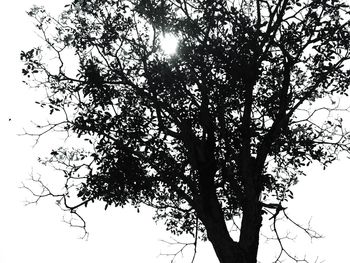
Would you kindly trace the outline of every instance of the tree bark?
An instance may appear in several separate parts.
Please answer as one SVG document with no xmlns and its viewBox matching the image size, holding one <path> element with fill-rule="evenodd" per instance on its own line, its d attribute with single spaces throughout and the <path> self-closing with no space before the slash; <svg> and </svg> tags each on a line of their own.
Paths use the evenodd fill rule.
<svg viewBox="0 0 350 263">
<path fill-rule="evenodd" d="M 212 245 L 220 262 L 221 263 L 248 263 L 245 259 L 244 251 L 240 248 L 239 244 L 232 239 L 229 234 L 219 202 L 217 200 L 211 200 L 210 204 L 205 204 L 210 206 L 210 211 L 204 210 L 201 216 L 201 220 L 205 226 L 207 233 L 208 238 Z"/>
<path fill-rule="evenodd" d="M 249 157 L 241 160 L 241 170 L 240 172 L 243 179 L 244 185 L 244 194 L 242 208 L 242 221 L 241 226 L 239 243 L 242 248 L 245 252 L 247 261 L 249 263 L 256 263 L 259 241 L 259 235 L 262 222 L 262 208 L 259 199 L 260 194 L 261 190 L 259 183 L 258 176 L 260 172 L 256 170 L 256 159 L 249 156 Z"/>
<path fill-rule="evenodd" d="M 232 239 L 227 232 L 227 227 L 223 232 L 218 226 L 214 224 L 210 226 L 206 226 L 207 228 L 208 238 L 212 244 L 216 254 L 220 262 L 221 263 L 246 263 L 244 251 L 240 247 L 238 243 L 232 240 Z"/>
<path fill-rule="evenodd" d="M 243 202 L 242 206 L 243 214 L 240 233 L 240 238 L 237 243 L 232 239 L 227 228 L 222 207 L 216 195 L 214 180 L 215 168 L 211 165 L 207 165 L 200 170 L 200 193 L 201 205 L 198 214 L 207 231 L 208 239 L 212 244 L 220 263 L 256 263 L 259 241 L 259 236 L 262 220 L 261 206 L 259 200 L 259 190 L 257 176 L 255 169 L 255 160 L 251 158 L 242 162 L 241 175 L 244 179 L 245 188 Z"/>
<path fill-rule="evenodd" d="M 214 184 L 212 180 L 212 172 L 206 167 L 207 169 L 201 171 L 201 188 L 201 208 L 197 211 L 199 216 L 207 231 L 208 239 L 212 244 L 220 263 L 256 263 L 256 259 L 259 241 L 259 234 L 261 223 L 261 208 L 258 201 L 259 200 L 246 198 L 247 201 L 243 208 L 243 214 L 241 230 L 241 234 L 239 242 L 235 242 L 231 237 L 227 228 L 221 205 L 216 196 Z M 247 195 L 248 196 L 255 196 L 255 191 Z"/>
<path fill-rule="evenodd" d="M 262 220 L 261 211 L 261 207 L 257 205 L 251 207 L 247 206 L 243 209 L 243 215 L 239 242 L 235 242 L 230 236 L 222 212 L 219 202 L 216 204 L 212 202 L 210 214 L 206 213 L 201 219 L 207 231 L 208 239 L 212 244 L 220 263 L 256 263 L 259 241 L 259 234 Z"/>
<path fill-rule="evenodd" d="M 244 204 L 240 235 L 239 244 L 244 251 L 247 263 L 256 263 L 259 243 L 259 237 L 262 220 L 261 206 L 256 202 L 249 204 L 245 205 Z"/>
<path fill-rule="evenodd" d="M 199 176 L 199 188 L 200 204 L 197 208 L 198 215 L 207 230 L 208 239 L 212 244 L 220 263 L 256 263 L 259 240 L 259 233 L 262 219 L 261 212 L 261 207 L 259 201 L 259 190 L 257 176 L 255 168 L 256 166 L 256 160 L 251 157 L 249 150 L 243 151 L 240 170 L 241 177 L 243 180 L 245 190 L 242 202 L 243 213 L 241 229 L 239 242 L 235 242 L 231 237 L 226 225 L 224 214 L 222 207 L 217 197 L 214 179 L 217 168 L 214 155 L 212 149 L 206 144 L 198 145 L 195 158 L 197 160 Z"/>
</svg>

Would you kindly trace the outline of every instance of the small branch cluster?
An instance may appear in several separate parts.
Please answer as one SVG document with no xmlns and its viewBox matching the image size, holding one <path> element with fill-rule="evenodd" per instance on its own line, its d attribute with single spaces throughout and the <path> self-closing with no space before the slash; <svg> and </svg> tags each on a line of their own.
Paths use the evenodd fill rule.
<svg viewBox="0 0 350 263">
<path fill-rule="evenodd" d="M 194 235 L 194 241 L 192 242 L 181 242 L 174 238 L 171 238 L 171 241 L 161 240 L 161 241 L 165 243 L 169 246 L 176 246 L 178 249 L 173 253 L 161 253 L 160 256 L 167 256 L 171 257 L 171 259 L 170 263 L 175 263 L 176 261 L 176 259 L 180 254 L 183 258 L 183 253 L 186 248 L 192 246 L 193 246 L 193 255 L 190 263 L 194 263 L 196 258 L 198 241 L 198 226 L 199 228 L 198 216 L 196 219 L 196 227 Z"/>
<path fill-rule="evenodd" d="M 323 236 L 311 228 L 311 218 L 306 226 L 304 226 L 298 223 L 289 216 L 286 212 L 286 208 L 279 204 L 278 205 L 274 205 L 274 207 L 265 205 L 267 207 L 271 209 L 275 209 L 274 212 L 267 211 L 273 215 L 268 220 L 273 220 L 270 226 L 270 230 L 273 232 L 273 236 L 269 236 L 263 235 L 266 240 L 266 242 L 273 241 L 277 242 L 279 246 L 279 251 L 277 257 L 273 263 L 279 263 L 284 262 L 283 259 L 284 256 L 295 262 L 300 262 L 311 263 L 311 261 L 306 258 L 306 256 L 302 257 L 302 258 L 292 254 L 286 246 L 286 241 L 294 241 L 298 238 L 296 234 L 292 236 L 290 230 L 289 230 L 283 235 L 280 234 L 278 226 L 278 222 L 281 221 L 284 225 L 288 222 L 298 229 L 305 233 L 311 240 L 323 238 Z M 320 263 L 317 258 L 313 263 Z"/>
<path fill-rule="evenodd" d="M 41 199 L 50 197 L 55 199 L 56 205 L 60 207 L 65 212 L 69 214 L 69 218 L 63 217 L 63 221 L 70 225 L 72 227 L 82 229 L 83 233 L 82 238 L 88 238 L 88 233 L 86 227 L 86 221 L 78 211 L 79 207 L 86 206 L 92 199 L 80 200 L 72 196 L 72 192 L 76 190 L 79 185 L 76 181 L 84 181 L 85 177 L 76 175 L 71 172 L 73 169 L 76 171 L 87 165 L 74 166 L 71 159 L 66 163 L 62 157 L 58 157 L 58 152 L 54 151 L 53 150 L 51 158 L 45 161 L 40 160 L 44 163 L 46 162 L 52 164 L 52 167 L 57 171 L 64 172 L 65 181 L 64 179 L 62 190 L 58 192 L 53 191 L 52 188 L 45 183 L 41 175 L 34 176 L 32 171 L 29 179 L 30 183 L 28 184 L 22 182 L 21 188 L 26 190 L 32 195 L 32 200 L 26 200 L 24 205 L 38 204 Z M 65 169 L 54 165 L 54 159 L 57 164 L 65 167 Z M 60 155 L 64 152 L 61 150 Z"/>
</svg>

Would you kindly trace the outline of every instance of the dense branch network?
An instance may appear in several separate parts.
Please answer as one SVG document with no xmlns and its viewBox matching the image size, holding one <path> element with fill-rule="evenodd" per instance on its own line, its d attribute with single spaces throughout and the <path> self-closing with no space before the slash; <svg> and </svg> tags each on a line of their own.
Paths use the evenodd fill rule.
<svg viewBox="0 0 350 263">
<path fill-rule="evenodd" d="M 191 233 L 196 241 L 199 236 L 212 242 L 220 262 L 255 262 L 259 240 L 259 233 L 265 209 L 272 211 L 273 227 L 281 249 L 277 262 L 283 253 L 298 262 L 285 248 L 275 226 L 278 215 L 282 212 L 288 220 L 295 224 L 285 213 L 284 204 L 293 197 L 291 188 L 304 172 L 304 167 L 316 161 L 325 167 L 337 159 L 341 152 L 350 153 L 349 134 L 342 116 L 350 110 L 341 99 L 347 92 L 350 81 L 347 66 L 350 55 L 349 6 L 337 0 L 300 1 L 296 0 L 256 1 L 226 1 L 222 0 L 202 1 L 181 0 L 171 1 L 74 0 L 58 18 L 51 17 L 43 8 L 35 7 L 28 13 L 34 18 L 46 47 L 20 53 L 24 64 L 23 74 L 28 77 L 28 84 L 45 90 L 47 99 L 38 103 L 58 121 L 38 126 L 39 131 L 27 133 L 40 137 L 56 129 L 74 134 L 88 142 L 90 151 L 58 149 L 44 163 L 63 173 L 67 180 L 64 195 L 55 195 L 39 180 L 44 192 L 34 196 L 39 197 L 49 195 L 61 199 L 70 212 L 76 212 L 77 207 L 99 199 L 107 205 L 123 206 L 129 203 L 138 208 L 142 203 L 156 209 L 155 219 L 164 219 L 168 229 L 174 234 Z M 168 55 L 160 49 L 160 40 L 168 32 L 179 39 L 177 54 Z M 233 241 L 225 223 L 236 217 L 241 217 L 239 240 Z M 65 202 L 72 192 L 82 200 L 78 206 L 68 207 Z M 56 64 L 54 69 L 45 63 L 52 53 Z M 305 228 L 307 234 L 319 236 Z"/>
</svg>

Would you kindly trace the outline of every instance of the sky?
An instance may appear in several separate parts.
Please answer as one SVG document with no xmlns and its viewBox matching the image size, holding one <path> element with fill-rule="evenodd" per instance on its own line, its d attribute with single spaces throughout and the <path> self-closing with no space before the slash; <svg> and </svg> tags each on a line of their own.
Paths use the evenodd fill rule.
<svg viewBox="0 0 350 263">
<path fill-rule="evenodd" d="M 21 65 L 19 58 L 19 52 L 37 45 L 38 41 L 33 24 L 24 11 L 34 4 L 44 5 L 53 13 L 58 12 L 67 1 L 47 0 L 13 0 L 4 2 L 1 7 L 0 24 L 1 39 L 0 44 L 0 70 L 2 95 L 0 97 L 0 134 L 1 142 L 0 161 L 1 167 L 0 176 L 1 180 L 0 187 L 0 263 L 43 263 L 82 262 L 86 263 L 99 262 L 117 262 L 130 263 L 137 262 L 156 263 L 170 262 L 170 257 L 160 256 L 160 253 L 169 253 L 174 249 L 159 240 L 171 240 L 170 234 L 164 231 L 164 225 L 153 223 L 151 210 L 145 208 L 139 213 L 129 208 L 104 210 L 102 205 L 97 204 L 83 211 L 88 224 L 89 240 L 82 240 L 80 231 L 70 227 L 62 221 L 63 213 L 51 199 L 44 200 L 37 205 L 25 206 L 25 200 L 30 198 L 29 193 L 19 187 L 29 178 L 32 171 L 39 169 L 36 161 L 38 156 L 51 150 L 50 146 L 44 141 L 33 148 L 34 139 L 27 136 L 17 136 L 30 126 L 30 120 L 46 117 L 35 102 L 36 92 L 22 84 Z M 294 245 L 294 251 L 309 255 L 312 260 L 318 257 L 326 262 L 348 262 L 348 241 L 350 234 L 349 192 L 350 178 L 350 159 L 342 158 L 325 171 L 316 165 L 309 169 L 307 177 L 301 178 L 300 183 L 294 189 L 295 199 L 288 204 L 288 213 L 302 223 L 307 223 L 312 216 L 311 226 L 326 237 L 311 244 L 308 240 L 298 239 Z M 218 262 L 210 244 L 199 243 L 197 262 L 210 263 Z M 260 252 L 266 259 L 274 256 L 262 239 L 262 248 Z M 190 247 L 187 254 L 176 262 L 191 262 Z"/>
</svg>

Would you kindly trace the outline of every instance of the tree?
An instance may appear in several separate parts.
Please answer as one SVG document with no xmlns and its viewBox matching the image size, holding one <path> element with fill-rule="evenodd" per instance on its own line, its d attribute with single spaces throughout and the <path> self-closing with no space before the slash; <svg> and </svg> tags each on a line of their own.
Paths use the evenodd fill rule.
<svg viewBox="0 0 350 263">
<path fill-rule="evenodd" d="M 168 230 L 175 234 L 189 233 L 211 241 L 220 263 L 256 263 L 261 225 L 269 219 L 275 221 L 281 212 L 285 214 L 285 203 L 293 197 L 291 188 L 303 173 L 303 168 L 316 161 L 325 167 L 337 158 L 340 152 L 349 152 L 349 135 L 337 111 L 347 111 L 340 99 L 346 96 L 350 80 L 346 62 L 350 59 L 349 6 L 339 0 L 278 0 L 274 1 L 256 0 L 231 1 L 227 0 L 74 0 L 58 18 L 51 17 L 43 8 L 35 7 L 28 13 L 33 17 L 46 45 L 45 50 L 38 48 L 20 54 L 24 64 L 23 74 L 28 77 L 28 84 L 47 90 L 47 99 L 38 103 L 57 119 L 63 113 L 64 119 L 39 126 L 38 136 L 59 128 L 83 138 L 91 144 L 90 150 L 69 150 L 62 148 L 53 150 L 50 158 L 43 160 L 44 164 L 56 164 L 66 177 L 66 191 L 56 196 L 39 180 L 45 191 L 37 196 L 53 195 L 73 214 L 79 207 L 100 199 L 108 206 L 123 206 L 129 203 L 138 208 L 142 204 L 155 207 L 156 219 L 164 219 Z M 178 38 L 177 53 L 170 55 L 160 49 L 160 39 L 168 33 Z M 239 240 L 232 240 L 226 223 L 237 216 L 241 217 Z M 55 53 L 56 68 L 45 63 L 51 52 Z M 75 193 L 81 201 L 76 206 L 69 205 L 69 201 Z M 284 248 L 276 231 L 282 252 L 293 259 Z M 271 213 L 264 221 L 262 215 Z"/>
</svg>

